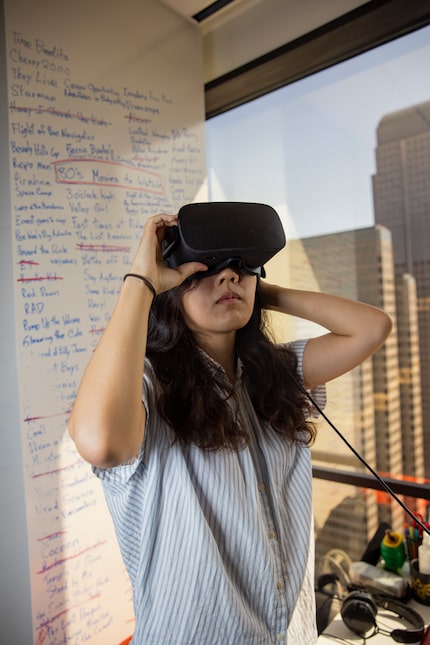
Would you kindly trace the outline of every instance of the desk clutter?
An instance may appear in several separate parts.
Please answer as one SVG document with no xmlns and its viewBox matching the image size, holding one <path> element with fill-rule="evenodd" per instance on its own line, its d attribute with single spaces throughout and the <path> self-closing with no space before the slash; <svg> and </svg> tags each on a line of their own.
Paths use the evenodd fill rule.
<svg viewBox="0 0 430 645">
<path fill-rule="evenodd" d="M 387 529 L 381 543 L 381 553 L 382 565 L 385 569 L 396 573 L 409 579 L 412 595 L 416 601 L 426 605 L 430 605 L 430 526 L 419 516 L 419 524 L 413 520 L 405 524 L 404 535 Z"/>
<path fill-rule="evenodd" d="M 395 531 L 382 522 L 359 562 L 352 562 L 346 554 L 337 549 L 327 553 L 321 575 L 317 581 L 317 616 L 318 632 L 326 638 L 326 627 L 333 619 L 333 615 L 353 634 L 365 639 L 381 634 L 389 639 L 377 642 L 430 643 L 429 631 L 426 627 L 430 613 L 430 528 L 420 517 L 417 523 L 413 521 L 405 525 L 403 534 Z M 387 613 L 400 623 L 384 629 L 378 620 L 382 613 Z"/>
</svg>

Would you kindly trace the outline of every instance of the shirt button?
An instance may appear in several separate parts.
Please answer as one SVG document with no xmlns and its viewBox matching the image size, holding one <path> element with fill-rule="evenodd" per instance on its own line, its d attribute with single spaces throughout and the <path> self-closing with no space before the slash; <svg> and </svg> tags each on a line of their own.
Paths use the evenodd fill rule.
<svg viewBox="0 0 430 645">
<path fill-rule="evenodd" d="M 284 635 L 283 633 L 279 633 L 277 636 L 277 640 L 279 641 L 283 641 L 284 639 Z"/>
<path fill-rule="evenodd" d="M 269 539 L 272 540 L 275 538 L 275 532 L 273 531 L 269 531 L 268 534 Z"/>
<path fill-rule="evenodd" d="M 264 483 L 260 482 L 258 485 L 258 489 L 260 492 L 264 492 L 265 491 L 265 487 Z"/>
<path fill-rule="evenodd" d="M 278 581 L 277 584 L 277 589 L 280 591 L 282 591 L 284 587 L 283 583 L 280 581 Z"/>
</svg>

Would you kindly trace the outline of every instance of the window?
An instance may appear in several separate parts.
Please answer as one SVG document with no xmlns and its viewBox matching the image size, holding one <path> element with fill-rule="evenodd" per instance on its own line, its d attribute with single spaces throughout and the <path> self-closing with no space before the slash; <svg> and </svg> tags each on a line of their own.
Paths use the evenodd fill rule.
<svg viewBox="0 0 430 645">
<path fill-rule="evenodd" d="M 209 198 L 213 200 L 252 201 L 269 203 L 279 212 L 287 237 L 287 248 L 267 267 L 268 279 L 289 286 L 327 291 L 369 302 L 386 309 L 396 321 L 396 330 L 374 357 L 348 375 L 328 384 L 329 402 L 326 411 L 331 420 L 381 475 L 418 481 L 430 480 L 430 328 L 426 302 L 430 302 L 430 285 L 426 277 L 430 270 L 430 188 L 427 172 L 418 171 L 430 165 L 430 92 L 427 81 L 430 56 L 430 27 L 425 27 L 356 57 L 302 79 L 208 120 L 207 135 Z M 390 521 L 394 529 L 403 530 L 404 514 L 382 495 L 330 482 L 315 485 L 317 553 L 345 544 L 345 531 L 355 532 L 358 524 L 361 540 L 354 539 L 357 560 L 381 520 Z M 313 452 L 314 464 L 363 472 L 363 466 L 323 420 Z M 309 326 L 279 327 L 280 341 L 309 335 Z M 360 522 L 350 526 L 352 506 L 361 512 Z M 426 513 L 425 503 L 418 501 L 412 510 Z M 335 520 L 343 530 L 335 530 Z"/>
</svg>

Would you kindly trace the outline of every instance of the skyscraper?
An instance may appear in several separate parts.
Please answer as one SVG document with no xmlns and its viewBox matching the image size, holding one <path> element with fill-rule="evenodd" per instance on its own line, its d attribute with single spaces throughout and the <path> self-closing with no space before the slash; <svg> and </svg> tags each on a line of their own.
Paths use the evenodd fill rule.
<svg viewBox="0 0 430 645">
<path fill-rule="evenodd" d="M 373 191 L 375 222 L 387 226 L 392 233 L 394 264 L 397 285 L 405 284 L 404 274 L 415 277 L 417 294 L 418 314 L 419 354 L 413 357 L 414 365 L 420 358 L 422 405 L 425 476 L 430 478 L 430 287 L 430 101 L 384 116 L 377 126 L 376 172 L 373 178 Z M 405 473 L 415 475 L 416 463 L 420 471 L 421 455 L 410 455 Z M 409 366 L 404 362 L 402 369 L 402 383 L 405 397 L 409 386 Z M 419 409 L 419 395 L 415 386 L 409 389 L 410 405 Z M 408 420 L 403 418 L 405 438 L 409 430 Z M 398 290 L 397 294 L 398 300 L 405 291 Z M 408 306 L 404 299 L 403 306 Z"/>
<path fill-rule="evenodd" d="M 419 365 L 416 360 L 417 348 L 417 316 L 414 279 L 407 275 L 397 286 L 397 299 L 394 272 L 391 232 L 382 226 L 332 234 L 288 242 L 287 251 L 290 283 L 299 288 L 324 291 L 370 303 L 383 308 L 393 317 L 394 331 L 376 354 L 351 372 L 328 384 L 329 403 L 326 410 L 330 419 L 365 460 L 382 475 L 397 477 L 401 476 L 410 460 L 415 458 L 422 448 L 421 409 L 419 403 L 411 408 L 411 401 L 420 396 L 420 382 Z M 317 530 L 317 558 L 334 546 L 345 549 L 354 559 L 359 559 L 366 543 L 375 532 L 379 522 L 386 521 L 397 530 L 403 530 L 404 512 L 397 503 L 388 496 L 318 481 L 314 487 L 315 511 Z M 329 427 L 322 422 L 313 451 L 313 460 L 319 464 L 357 470 L 365 469 L 358 459 Z M 303 328 L 288 331 L 289 337 L 302 337 L 315 333 L 304 324 Z M 423 476 L 422 460 L 417 459 L 415 473 Z M 407 434 L 403 438 L 403 420 L 407 416 Z M 398 344 L 400 329 L 402 342 L 401 353 Z"/>
</svg>

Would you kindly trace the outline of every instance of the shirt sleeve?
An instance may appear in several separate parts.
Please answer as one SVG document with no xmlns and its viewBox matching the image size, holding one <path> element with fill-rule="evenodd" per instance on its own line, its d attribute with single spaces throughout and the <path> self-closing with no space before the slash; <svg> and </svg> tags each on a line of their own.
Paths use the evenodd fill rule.
<svg viewBox="0 0 430 645">
<path fill-rule="evenodd" d="M 307 390 L 311 398 L 311 403 L 312 405 L 310 417 L 315 418 L 319 417 L 319 407 L 322 411 L 325 408 L 327 399 L 326 392 L 326 388 L 325 383 L 314 388 Z M 297 370 L 302 382 L 304 381 L 303 370 L 303 355 L 308 339 L 299 340 L 289 343 L 288 346 L 295 352 L 298 361 Z"/>
<path fill-rule="evenodd" d="M 145 407 L 147 416 L 146 427 L 143 441 L 138 456 L 131 462 L 106 469 L 92 466 L 93 473 L 102 481 L 104 485 L 114 487 L 127 482 L 137 471 L 140 468 L 144 470 L 145 442 L 148 432 L 148 428 L 152 421 L 152 417 L 155 410 L 155 377 L 153 369 L 149 361 L 146 358 L 144 373 L 142 381 L 142 401 Z"/>
</svg>

